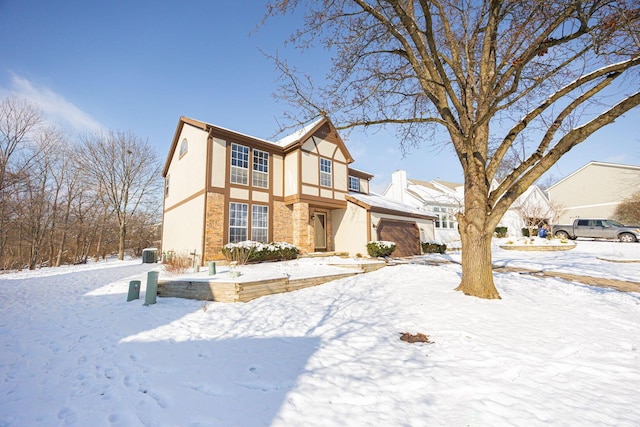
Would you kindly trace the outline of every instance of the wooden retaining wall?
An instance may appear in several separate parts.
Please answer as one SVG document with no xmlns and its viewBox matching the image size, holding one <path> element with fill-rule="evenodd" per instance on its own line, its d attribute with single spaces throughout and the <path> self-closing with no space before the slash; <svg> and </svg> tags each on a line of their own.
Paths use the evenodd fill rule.
<svg viewBox="0 0 640 427">
<path fill-rule="evenodd" d="M 221 302 L 247 302 L 262 296 L 293 291 L 321 284 L 362 273 L 363 271 L 289 280 L 287 277 L 250 282 L 224 282 L 217 280 L 158 280 L 158 295 L 160 297 L 174 297 Z"/>
</svg>

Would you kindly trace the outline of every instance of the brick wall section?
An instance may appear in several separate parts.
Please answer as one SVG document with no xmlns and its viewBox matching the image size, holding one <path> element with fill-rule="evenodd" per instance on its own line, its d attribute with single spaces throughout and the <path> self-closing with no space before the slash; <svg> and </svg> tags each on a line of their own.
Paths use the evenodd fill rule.
<svg viewBox="0 0 640 427">
<path fill-rule="evenodd" d="M 225 202 L 225 198 L 223 194 L 213 193 L 208 193 L 206 201 L 205 236 L 205 244 L 203 262 L 214 260 L 224 259 L 220 249 L 226 242 L 223 241 L 224 231 L 224 215 L 226 206 Z"/>
<path fill-rule="evenodd" d="M 327 251 L 331 251 L 335 250 L 333 238 L 333 225 L 331 211 L 326 211 L 326 221 L 327 219 L 326 229 L 327 237 L 326 235 L 327 241 Z"/>
<path fill-rule="evenodd" d="M 274 242 L 282 242 L 293 243 L 293 207 L 285 205 L 285 203 L 281 201 L 274 201 L 273 208 L 273 239 Z"/>
<path fill-rule="evenodd" d="M 295 203 L 293 206 L 293 239 L 292 243 L 303 253 L 314 252 L 313 228 L 310 224 L 310 212 L 308 203 Z"/>
</svg>

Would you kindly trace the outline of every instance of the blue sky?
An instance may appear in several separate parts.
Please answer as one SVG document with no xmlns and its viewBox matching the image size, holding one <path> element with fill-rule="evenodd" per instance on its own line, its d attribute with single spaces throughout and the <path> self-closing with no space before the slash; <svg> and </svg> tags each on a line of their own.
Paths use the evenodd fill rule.
<svg viewBox="0 0 640 427">
<path fill-rule="evenodd" d="M 130 130 L 151 143 L 164 161 L 179 118 L 183 115 L 262 138 L 273 138 L 284 112 L 292 107 L 272 97 L 278 85 L 278 75 L 273 64 L 261 52 L 273 53 L 285 50 L 284 41 L 302 20 L 299 16 L 280 17 L 257 29 L 264 13 L 264 2 L 260 0 L 210 1 L 164 1 L 0 0 L 0 97 L 15 93 L 39 104 L 48 117 L 74 134 L 100 129 Z M 352 166 L 375 175 L 373 190 L 382 191 L 389 182 L 391 173 L 399 168 L 407 170 L 409 177 L 424 180 L 439 179 L 462 182 L 461 169 L 453 152 L 447 148 L 436 150 L 426 145 L 404 156 L 393 132 L 383 130 L 378 132 L 353 131 L 344 139 L 356 162 Z M 565 177 L 591 160 L 640 165 L 640 110 L 636 109 L 574 149 L 548 173 L 557 178 Z M 327 53 L 320 48 L 298 55 L 296 63 L 300 69 L 311 72 L 327 64 Z"/>
</svg>

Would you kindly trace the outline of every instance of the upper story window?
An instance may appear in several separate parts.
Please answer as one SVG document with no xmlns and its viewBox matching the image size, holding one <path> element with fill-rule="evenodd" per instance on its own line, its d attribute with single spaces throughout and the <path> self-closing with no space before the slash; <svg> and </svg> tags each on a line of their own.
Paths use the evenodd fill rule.
<svg viewBox="0 0 640 427">
<path fill-rule="evenodd" d="M 230 177 L 231 183 L 242 184 L 247 185 L 248 183 L 249 148 L 238 144 L 232 143 L 231 146 L 231 175 Z"/>
<path fill-rule="evenodd" d="M 253 186 L 264 188 L 268 188 L 268 173 L 269 153 L 259 150 L 253 149 L 253 173 L 252 180 Z"/>
<path fill-rule="evenodd" d="M 187 153 L 188 149 L 188 142 L 186 138 L 184 138 L 181 143 L 179 152 L 179 156 L 180 158 L 182 157 Z"/>
<path fill-rule="evenodd" d="M 332 161 L 324 158 L 320 158 L 320 186 L 331 187 L 332 185 Z"/>
<path fill-rule="evenodd" d="M 444 229 L 446 228 L 453 229 L 457 227 L 455 216 L 455 212 L 454 208 L 448 207 L 444 207 L 434 206 L 432 209 L 434 214 L 436 217 L 435 223 L 435 227 Z"/>
<path fill-rule="evenodd" d="M 360 179 L 356 177 L 352 176 L 348 176 L 348 189 L 352 191 L 360 192 Z"/>
<path fill-rule="evenodd" d="M 165 177 L 164 194 L 165 197 L 169 196 L 170 178 L 169 174 Z"/>
</svg>

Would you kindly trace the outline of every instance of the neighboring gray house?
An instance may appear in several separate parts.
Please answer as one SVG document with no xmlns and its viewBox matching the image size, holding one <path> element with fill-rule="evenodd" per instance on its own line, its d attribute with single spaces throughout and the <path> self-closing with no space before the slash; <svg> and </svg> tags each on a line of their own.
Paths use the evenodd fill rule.
<svg viewBox="0 0 640 427">
<path fill-rule="evenodd" d="M 557 219 L 557 223 L 570 223 L 577 218 L 611 218 L 618 204 L 636 192 L 640 190 L 640 166 L 591 161 L 584 166 L 548 188 L 547 193 L 550 201 L 562 205 L 564 209 Z"/>
</svg>

